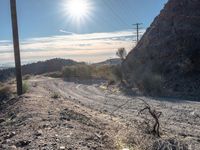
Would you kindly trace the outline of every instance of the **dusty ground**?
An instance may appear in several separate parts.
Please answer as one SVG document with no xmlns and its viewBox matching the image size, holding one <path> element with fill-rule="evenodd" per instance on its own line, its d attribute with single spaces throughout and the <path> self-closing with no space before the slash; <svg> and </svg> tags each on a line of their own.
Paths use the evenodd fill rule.
<svg viewBox="0 0 200 150">
<path fill-rule="evenodd" d="M 163 145 L 168 145 L 169 148 L 173 149 L 173 146 L 180 149 L 200 150 L 200 103 L 191 101 L 179 100 L 154 99 L 140 96 L 128 96 L 119 91 L 116 87 L 107 89 L 104 85 L 104 81 L 80 81 L 72 82 L 38 76 L 27 81 L 30 87 L 28 93 L 19 98 L 10 100 L 1 105 L 0 118 L 0 149 L 49 149 L 66 149 L 71 150 L 78 149 L 82 150 L 87 149 L 107 150 L 128 148 L 131 149 L 144 149 L 149 147 L 149 149 L 164 149 Z M 145 132 L 146 127 L 143 123 L 147 119 L 143 119 L 144 115 L 138 115 L 138 111 L 144 107 L 144 103 L 140 99 L 142 98 L 158 111 L 163 112 L 160 119 L 161 127 L 161 138 L 155 138 L 151 135 Z M 123 106 L 117 109 L 122 104 Z"/>
</svg>

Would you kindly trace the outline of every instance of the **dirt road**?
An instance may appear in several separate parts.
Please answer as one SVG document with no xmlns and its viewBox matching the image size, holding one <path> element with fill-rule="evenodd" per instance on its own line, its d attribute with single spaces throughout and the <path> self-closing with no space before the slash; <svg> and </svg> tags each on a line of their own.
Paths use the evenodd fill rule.
<svg viewBox="0 0 200 150">
<path fill-rule="evenodd" d="M 184 100 L 162 99 L 156 99 L 144 97 L 133 96 L 128 96 L 117 89 L 106 89 L 104 85 L 105 81 L 94 81 L 90 80 L 86 81 L 75 81 L 77 82 L 64 81 L 64 83 L 62 79 L 40 78 L 30 81 L 34 84 L 37 84 L 45 89 L 51 93 L 55 92 L 67 99 L 69 99 L 74 102 L 79 103 L 91 109 L 95 110 L 109 114 L 119 117 L 126 122 L 133 124 L 137 122 L 142 120 L 140 115 L 138 117 L 138 111 L 144 107 L 144 102 L 139 99 L 143 99 L 147 102 L 154 108 L 158 111 L 162 111 L 162 115 L 160 119 L 161 123 L 161 129 L 163 134 L 168 132 L 168 136 L 172 135 L 193 143 L 193 145 L 200 145 L 200 102 L 188 101 Z M 122 104 L 123 106 L 119 108 Z"/>
<path fill-rule="evenodd" d="M 141 150 L 146 149 L 150 150 L 167 148 L 169 149 L 200 150 L 200 102 L 195 102 L 191 101 L 158 99 L 136 96 L 133 92 L 131 96 L 120 91 L 116 86 L 106 88 L 106 81 L 99 80 L 65 81 L 61 79 L 56 79 L 40 76 L 36 76 L 31 78 L 27 81 L 29 89 L 27 93 L 20 97 L 14 98 L 0 103 L 0 150 L 24 150 L 28 149 L 55 150 L 59 149 L 74 150 L 113 150 L 136 149 Z M 145 131 L 151 129 L 144 123 L 152 119 L 148 112 L 138 115 L 138 112 L 145 107 L 144 103 L 141 99 L 150 104 L 152 108 L 162 112 L 160 119 L 161 129 L 161 138 L 157 138 Z"/>
</svg>

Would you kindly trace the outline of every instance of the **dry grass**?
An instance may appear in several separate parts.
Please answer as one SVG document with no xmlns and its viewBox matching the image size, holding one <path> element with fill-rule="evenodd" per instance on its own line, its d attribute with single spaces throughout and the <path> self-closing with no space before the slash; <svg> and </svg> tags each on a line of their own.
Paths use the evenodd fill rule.
<svg viewBox="0 0 200 150">
<path fill-rule="evenodd" d="M 57 72 L 53 72 L 45 74 L 43 75 L 46 76 L 54 78 L 62 78 L 62 73 L 58 71 Z"/>
<path fill-rule="evenodd" d="M 149 134 L 144 133 L 143 131 L 137 128 L 121 128 L 115 138 L 115 144 L 117 148 L 117 150 L 189 150 L 189 146 L 182 140 L 174 138 L 176 137 L 170 138 L 165 137 L 161 138 L 156 138 L 156 137 Z"/>
<path fill-rule="evenodd" d="M 148 72 L 142 72 L 139 74 L 134 74 L 136 75 L 132 76 L 132 80 L 134 80 L 135 86 L 142 92 L 149 95 L 163 95 L 165 92 L 165 90 L 163 86 L 164 80 L 162 76 L 158 74 L 154 73 L 150 71 L 146 71 Z"/>
<path fill-rule="evenodd" d="M 122 74 L 119 66 L 102 65 L 98 66 L 94 65 L 80 64 L 77 65 L 69 66 L 64 67 L 62 71 L 62 76 L 66 78 L 81 78 L 83 79 L 88 78 L 103 79 L 113 81 L 121 81 L 122 79 Z"/>
<path fill-rule="evenodd" d="M 60 95 L 58 93 L 54 92 L 51 96 L 51 98 L 56 99 L 60 98 Z"/>
<path fill-rule="evenodd" d="M 22 86 L 23 92 L 23 94 L 27 93 L 29 89 L 29 86 L 27 81 L 24 81 Z"/>
<path fill-rule="evenodd" d="M 113 71 L 114 67 L 115 66 L 105 65 L 101 65 L 103 66 L 98 66 L 94 67 L 94 69 L 93 76 L 97 78 L 101 78 L 109 80 L 117 80 L 115 75 Z"/>
<path fill-rule="evenodd" d="M 146 150 L 151 147 L 152 147 L 152 145 L 154 137 L 150 135 L 146 134 L 145 134 L 141 131 L 136 128 L 130 127 L 124 127 L 123 129 L 122 127 L 118 133 L 115 138 L 115 142 L 117 149 L 118 150 L 142 150 L 146 149 Z"/>
<path fill-rule="evenodd" d="M 11 94 L 11 90 L 10 86 L 2 85 L 4 84 L 0 83 L 0 100 L 3 100 L 9 98 Z"/>
<path fill-rule="evenodd" d="M 152 149 L 156 149 L 161 150 L 159 149 L 170 150 L 187 150 L 189 149 L 187 144 L 186 144 L 182 141 L 177 140 L 173 138 L 169 139 L 160 139 L 154 142 L 152 148 Z"/>
<path fill-rule="evenodd" d="M 28 74 L 23 76 L 23 80 L 29 80 L 31 77 L 32 76 Z"/>
<path fill-rule="evenodd" d="M 62 69 L 62 73 L 63 77 L 68 78 L 83 78 L 83 79 L 87 78 L 91 78 L 92 74 L 92 69 L 93 69 L 90 65 L 82 64 L 77 64 L 79 65 L 67 66 Z"/>
</svg>

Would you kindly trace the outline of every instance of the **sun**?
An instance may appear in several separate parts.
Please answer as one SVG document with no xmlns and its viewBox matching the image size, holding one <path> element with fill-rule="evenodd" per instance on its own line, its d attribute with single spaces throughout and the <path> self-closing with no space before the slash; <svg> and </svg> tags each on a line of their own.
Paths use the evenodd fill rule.
<svg viewBox="0 0 200 150">
<path fill-rule="evenodd" d="M 88 0 L 68 0 L 66 4 L 66 7 L 65 8 L 68 16 L 73 20 L 77 22 L 80 22 L 88 18 L 90 15 L 92 9 L 91 4 Z"/>
</svg>

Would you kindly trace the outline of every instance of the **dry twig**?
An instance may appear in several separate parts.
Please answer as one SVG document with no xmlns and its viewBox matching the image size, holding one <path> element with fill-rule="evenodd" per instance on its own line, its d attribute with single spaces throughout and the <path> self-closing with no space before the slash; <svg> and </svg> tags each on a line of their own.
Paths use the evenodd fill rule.
<svg viewBox="0 0 200 150">
<path fill-rule="evenodd" d="M 137 113 L 140 114 L 144 111 L 147 110 L 148 110 L 149 114 L 152 116 L 155 121 L 155 123 L 154 123 L 152 132 L 153 134 L 158 136 L 159 137 L 160 137 L 160 133 L 159 128 L 160 130 L 160 124 L 159 119 L 162 113 L 163 112 L 159 112 L 154 109 L 152 109 L 150 105 L 144 100 L 140 98 L 137 99 L 140 99 L 145 105 L 146 106 Z"/>
</svg>

